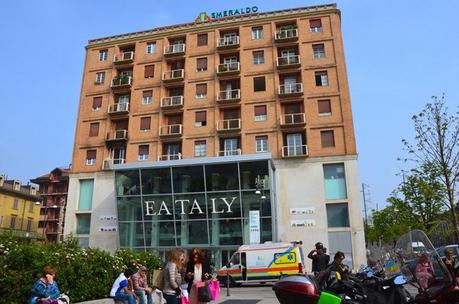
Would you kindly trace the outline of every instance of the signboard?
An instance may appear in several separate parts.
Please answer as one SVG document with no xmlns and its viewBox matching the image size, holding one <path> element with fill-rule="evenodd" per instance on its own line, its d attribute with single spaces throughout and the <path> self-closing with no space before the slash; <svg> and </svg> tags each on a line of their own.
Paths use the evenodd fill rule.
<svg viewBox="0 0 459 304">
<path fill-rule="evenodd" d="M 199 203 L 195 198 L 193 201 L 186 199 L 182 199 L 178 200 L 174 200 L 174 204 L 179 206 L 182 215 L 187 214 L 186 211 L 189 214 L 205 214 L 205 203 Z M 231 197 L 229 198 L 223 197 L 219 198 L 210 198 L 210 202 L 212 207 L 211 213 L 215 214 L 224 213 L 232 213 L 232 206 L 237 199 L 237 197 Z M 167 215 L 172 216 L 172 213 L 170 209 L 170 206 L 168 207 L 165 201 L 145 201 L 144 204 L 145 204 L 146 216 L 161 215 Z"/>
<path fill-rule="evenodd" d="M 313 207 L 307 207 L 305 208 L 290 208 L 290 214 L 293 215 L 297 215 L 314 214 L 315 212 L 315 208 Z"/>
<path fill-rule="evenodd" d="M 214 19 L 222 18 L 226 17 L 244 15 L 258 12 L 258 7 L 256 6 L 250 6 L 252 7 L 239 8 L 235 8 L 218 12 L 213 12 L 209 14 L 205 12 L 201 12 L 195 20 L 195 23 L 199 23 L 208 22 Z"/>
<path fill-rule="evenodd" d="M 314 219 L 303 219 L 299 220 L 291 220 L 290 223 L 291 227 L 312 227 L 316 226 L 316 223 Z"/>
<path fill-rule="evenodd" d="M 259 244 L 260 242 L 260 211 L 258 210 L 250 210 L 249 213 L 249 219 L 250 239 L 250 244 Z"/>
</svg>

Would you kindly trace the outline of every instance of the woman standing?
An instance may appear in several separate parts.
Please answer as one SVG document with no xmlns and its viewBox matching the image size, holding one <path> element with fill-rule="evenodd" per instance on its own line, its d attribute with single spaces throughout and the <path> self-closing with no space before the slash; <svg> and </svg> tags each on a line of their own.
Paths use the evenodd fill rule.
<svg viewBox="0 0 459 304">
<path fill-rule="evenodd" d="M 188 288 L 190 303 L 192 304 L 205 303 L 198 301 L 197 288 L 192 288 L 195 283 L 200 282 L 204 282 L 211 278 L 211 272 L 209 263 L 205 260 L 202 250 L 196 249 L 191 250 L 189 255 L 189 259 L 187 264 L 186 271 L 185 281 L 188 282 Z"/>
<path fill-rule="evenodd" d="M 181 293 L 180 286 L 182 281 L 181 274 L 182 267 L 185 256 L 181 249 L 175 249 L 170 253 L 169 260 L 164 270 L 163 277 L 163 295 L 167 303 L 168 304 L 179 304 L 179 297 Z"/>
</svg>

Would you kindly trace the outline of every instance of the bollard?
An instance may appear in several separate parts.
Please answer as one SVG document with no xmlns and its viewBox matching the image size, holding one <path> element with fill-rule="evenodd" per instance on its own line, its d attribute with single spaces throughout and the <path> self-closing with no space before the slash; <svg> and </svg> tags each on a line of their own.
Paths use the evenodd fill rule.
<svg viewBox="0 0 459 304">
<path fill-rule="evenodd" d="M 230 282 L 228 270 L 226 272 L 226 286 L 227 292 L 226 296 L 229 297 L 230 295 Z"/>
</svg>

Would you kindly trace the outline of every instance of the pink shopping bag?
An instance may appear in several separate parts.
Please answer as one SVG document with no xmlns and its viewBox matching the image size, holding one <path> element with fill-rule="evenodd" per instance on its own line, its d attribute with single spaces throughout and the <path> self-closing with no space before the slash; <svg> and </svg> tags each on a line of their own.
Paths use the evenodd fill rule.
<svg viewBox="0 0 459 304">
<path fill-rule="evenodd" d="M 212 298 L 214 301 L 218 300 L 220 296 L 220 282 L 217 280 L 212 280 L 208 282 L 208 285 L 211 292 Z"/>
<path fill-rule="evenodd" d="M 190 304 L 189 300 L 188 299 L 188 298 L 183 295 L 180 297 L 180 304 Z"/>
</svg>

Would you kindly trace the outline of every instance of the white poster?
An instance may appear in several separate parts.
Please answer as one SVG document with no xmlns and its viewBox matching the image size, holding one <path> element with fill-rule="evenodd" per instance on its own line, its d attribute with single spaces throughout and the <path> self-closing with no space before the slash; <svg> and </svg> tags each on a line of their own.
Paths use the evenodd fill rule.
<svg viewBox="0 0 459 304">
<path fill-rule="evenodd" d="M 316 226 L 316 223 L 314 219 L 303 219 L 299 220 L 291 220 L 290 223 L 291 227 L 312 227 Z"/>
<path fill-rule="evenodd" d="M 290 214 L 293 215 L 297 215 L 314 214 L 315 212 L 315 208 L 313 207 L 305 207 L 303 208 L 290 208 Z"/>
<path fill-rule="evenodd" d="M 249 219 L 250 239 L 250 244 L 259 244 L 260 242 L 260 214 L 259 210 L 252 210 L 250 211 L 249 212 Z"/>
</svg>

